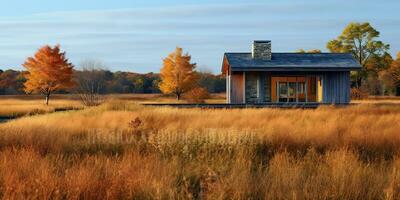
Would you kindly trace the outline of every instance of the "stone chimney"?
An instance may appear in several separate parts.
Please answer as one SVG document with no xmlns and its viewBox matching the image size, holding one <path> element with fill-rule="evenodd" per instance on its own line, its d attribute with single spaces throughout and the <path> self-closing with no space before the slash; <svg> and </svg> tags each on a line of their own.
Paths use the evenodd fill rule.
<svg viewBox="0 0 400 200">
<path fill-rule="evenodd" d="M 271 41 L 269 40 L 256 40 L 258 41 L 254 41 L 252 47 L 252 55 L 253 59 L 260 59 L 267 60 L 271 60 L 272 55 L 271 52 Z"/>
</svg>

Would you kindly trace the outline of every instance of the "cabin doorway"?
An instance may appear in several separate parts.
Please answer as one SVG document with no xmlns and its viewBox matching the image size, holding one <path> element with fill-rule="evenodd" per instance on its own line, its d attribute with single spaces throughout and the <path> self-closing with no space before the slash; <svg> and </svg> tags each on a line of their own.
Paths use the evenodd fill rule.
<svg viewBox="0 0 400 200">
<path fill-rule="evenodd" d="M 282 103 L 293 103 L 316 102 L 322 102 L 323 98 L 322 97 L 322 78 L 318 76 L 293 76 L 289 77 L 272 77 L 271 82 L 273 87 L 273 91 L 271 91 L 272 95 L 272 101 Z"/>
</svg>

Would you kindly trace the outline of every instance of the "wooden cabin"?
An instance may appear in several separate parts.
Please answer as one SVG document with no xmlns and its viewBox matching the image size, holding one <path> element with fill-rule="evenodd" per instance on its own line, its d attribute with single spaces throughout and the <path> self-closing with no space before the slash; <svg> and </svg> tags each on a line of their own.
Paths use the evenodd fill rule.
<svg viewBox="0 0 400 200">
<path fill-rule="evenodd" d="M 271 41 L 254 41 L 252 47 L 252 52 L 246 53 L 225 53 L 223 59 L 222 72 L 226 75 L 227 85 L 227 103 L 232 104 L 255 104 L 278 103 L 315 103 L 338 104 L 348 104 L 350 101 L 350 71 L 362 69 L 360 65 L 352 55 L 348 53 L 271 53 Z"/>
</svg>

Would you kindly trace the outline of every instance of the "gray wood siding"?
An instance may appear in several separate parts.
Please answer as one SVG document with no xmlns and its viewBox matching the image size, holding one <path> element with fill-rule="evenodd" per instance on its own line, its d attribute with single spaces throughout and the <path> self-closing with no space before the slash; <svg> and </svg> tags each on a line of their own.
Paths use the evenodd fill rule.
<svg viewBox="0 0 400 200">
<path fill-rule="evenodd" d="M 347 72 L 328 72 L 324 73 L 323 78 L 323 102 L 325 103 L 336 104 L 346 104 L 350 102 L 350 74 L 347 70 Z"/>
<path fill-rule="evenodd" d="M 265 73 L 260 73 L 259 75 L 259 79 L 258 94 L 259 92 L 258 96 L 259 100 L 258 103 L 263 103 L 265 98 L 266 93 L 265 88 L 265 84 L 266 80 Z"/>
<path fill-rule="evenodd" d="M 259 87 L 260 93 L 260 103 L 264 103 L 271 102 L 271 78 L 269 73 L 261 73 L 260 76 L 260 89 Z"/>
</svg>

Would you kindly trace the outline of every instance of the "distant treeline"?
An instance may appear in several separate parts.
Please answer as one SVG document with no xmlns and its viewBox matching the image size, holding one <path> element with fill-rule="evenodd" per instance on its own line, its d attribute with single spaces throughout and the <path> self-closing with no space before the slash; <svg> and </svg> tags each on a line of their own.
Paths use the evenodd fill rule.
<svg viewBox="0 0 400 200">
<path fill-rule="evenodd" d="M 102 70 L 100 78 L 101 78 L 104 86 L 100 89 L 100 93 L 104 94 L 121 93 L 160 93 L 159 87 L 160 77 L 159 73 L 149 73 L 143 74 L 128 72 L 113 72 L 106 70 Z M 26 71 L 6 70 L 0 70 L 0 95 L 7 95 L 24 94 L 24 82 L 26 81 L 25 77 Z M 197 72 L 200 77 L 199 82 L 200 86 L 205 87 L 211 93 L 225 92 L 225 79 L 223 76 L 205 72 Z M 60 91 L 60 93 L 74 93 L 77 91 L 73 89 L 68 91 Z M 83 71 L 75 71 L 75 75 L 78 76 Z"/>
</svg>

